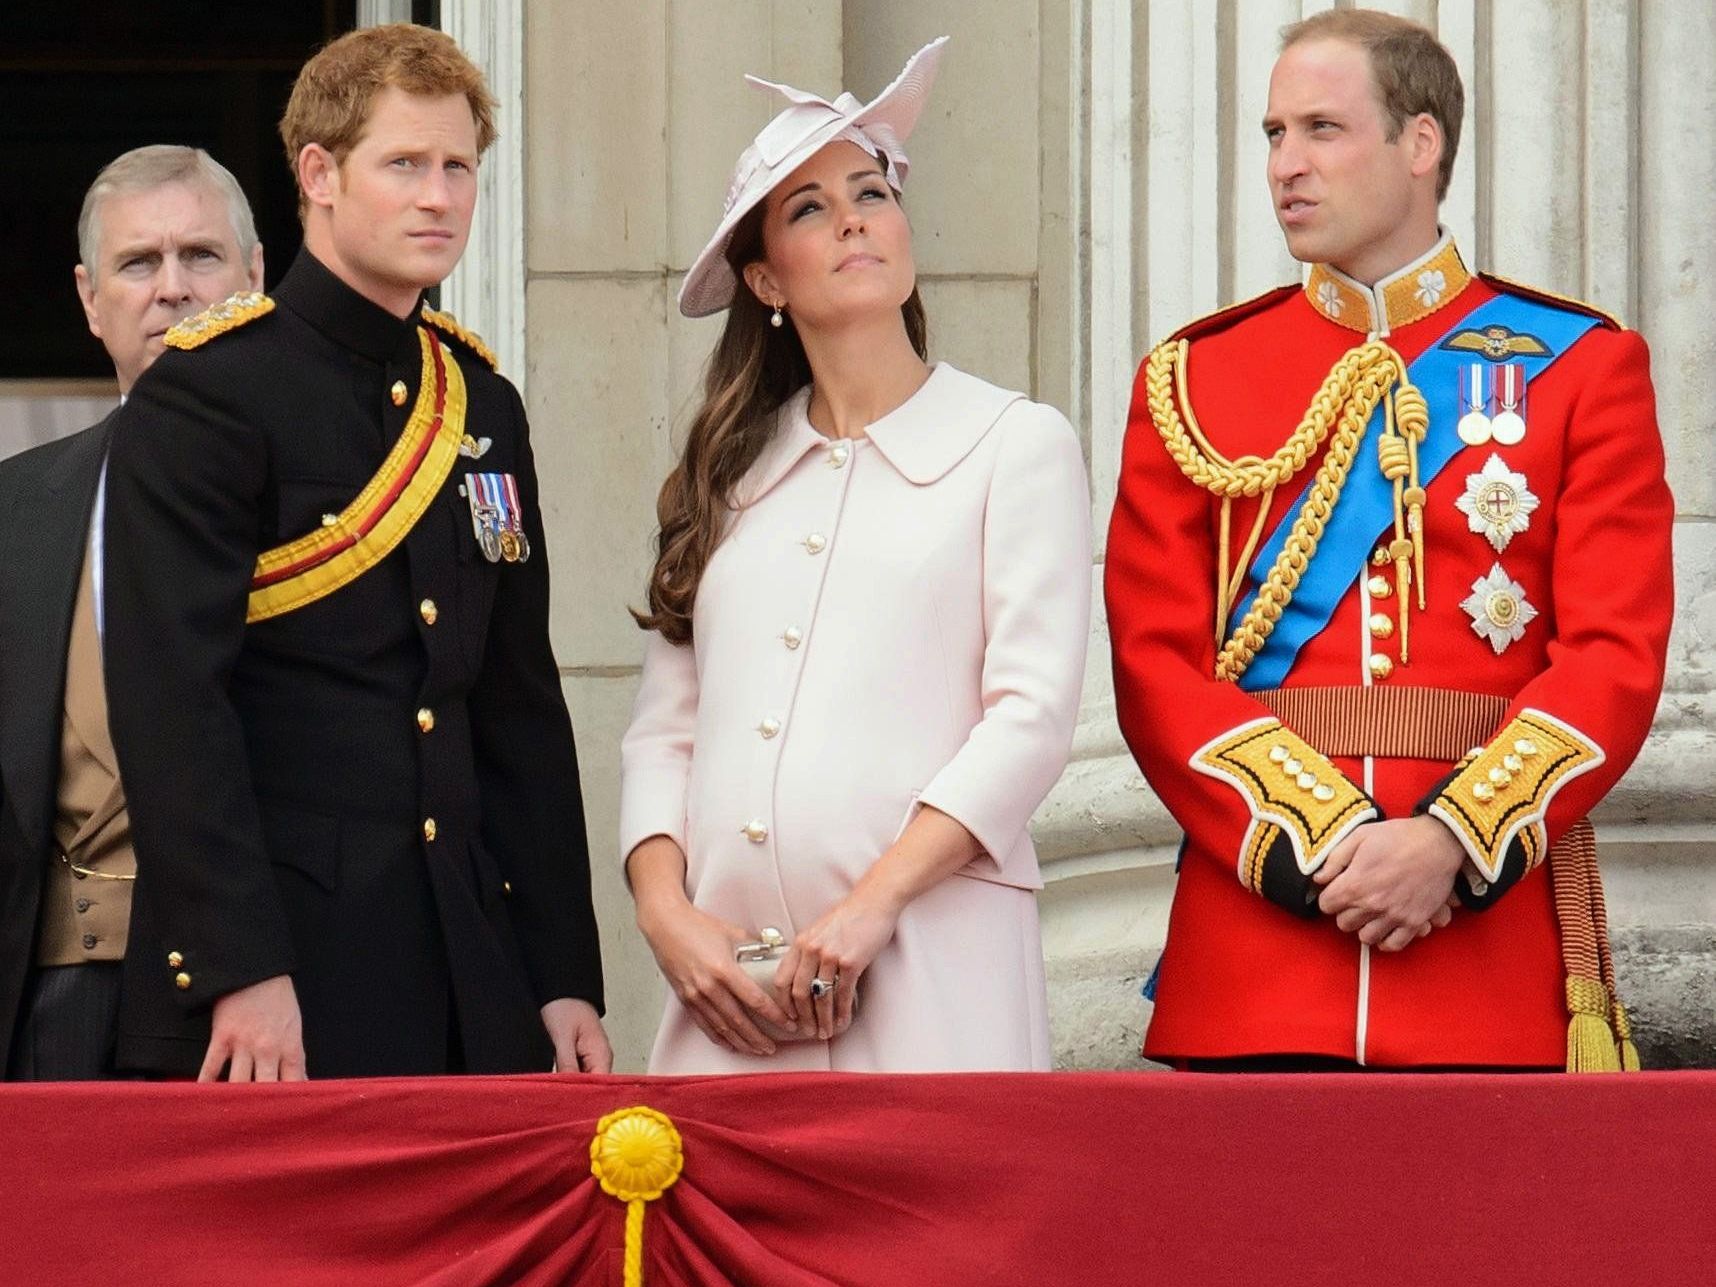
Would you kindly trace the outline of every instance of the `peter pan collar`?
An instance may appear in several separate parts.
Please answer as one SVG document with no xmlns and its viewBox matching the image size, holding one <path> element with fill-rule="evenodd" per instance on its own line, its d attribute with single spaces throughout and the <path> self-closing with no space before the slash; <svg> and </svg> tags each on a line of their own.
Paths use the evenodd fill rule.
<svg viewBox="0 0 1716 1287">
<path fill-rule="evenodd" d="M 867 427 L 868 437 L 894 469 L 915 485 L 927 485 L 941 478 L 971 452 L 1011 405 L 1025 396 L 975 378 L 944 362 L 935 365 L 923 386 L 902 405 Z M 738 489 L 737 506 L 749 506 L 778 484 L 807 453 L 817 450 L 832 457 L 850 452 L 850 446 L 822 435 L 809 422 L 807 412 L 811 389 L 806 385 L 778 411 L 776 431 Z"/>
<path fill-rule="evenodd" d="M 1445 229 L 1435 246 L 1423 256 L 1368 287 L 1328 264 L 1318 263 L 1311 268 L 1304 290 L 1311 305 L 1326 318 L 1354 331 L 1387 335 L 1394 329 L 1425 318 L 1456 298 L 1472 279 L 1449 233 Z"/>
</svg>

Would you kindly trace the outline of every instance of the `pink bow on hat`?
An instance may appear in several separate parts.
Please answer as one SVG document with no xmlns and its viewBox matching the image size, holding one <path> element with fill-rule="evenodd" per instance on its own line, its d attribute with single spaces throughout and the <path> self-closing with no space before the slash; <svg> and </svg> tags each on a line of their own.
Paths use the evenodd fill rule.
<svg viewBox="0 0 1716 1287">
<path fill-rule="evenodd" d="M 918 50 L 891 84 L 868 104 L 862 104 L 848 91 L 831 100 L 794 87 L 748 75 L 747 82 L 786 98 L 788 105 L 769 122 L 740 156 L 727 190 L 723 216 L 711 240 L 689 270 L 679 294 L 680 312 L 689 317 L 705 316 L 726 309 L 732 302 L 738 284 L 725 255 L 737 224 L 780 183 L 821 148 L 841 138 L 857 144 L 886 165 L 886 179 L 896 191 L 901 190 L 910 163 L 901 145 L 915 126 L 935 78 L 947 37 L 943 36 Z"/>
</svg>

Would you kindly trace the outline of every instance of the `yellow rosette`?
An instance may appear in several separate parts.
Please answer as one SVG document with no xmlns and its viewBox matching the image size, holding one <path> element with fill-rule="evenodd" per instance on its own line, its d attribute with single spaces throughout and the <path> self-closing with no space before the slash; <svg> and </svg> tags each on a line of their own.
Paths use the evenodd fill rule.
<svg viewBox="0 0 1716 1287">
<path fill-rule="evenodd" d="M 592 1173 L 605 1193 L 627 1204 L 624 1287 L 641 1287 L 643 1280 L 642 1257 L 645 1204 L 656 1199 L 677 1181 L 683 1168 L 683 1144 L 677 1129 L 666 1115 L 648 1107 L 638 1106 L 615 1111 L 600 1119 L 590 1147 Z"/>
</svg>

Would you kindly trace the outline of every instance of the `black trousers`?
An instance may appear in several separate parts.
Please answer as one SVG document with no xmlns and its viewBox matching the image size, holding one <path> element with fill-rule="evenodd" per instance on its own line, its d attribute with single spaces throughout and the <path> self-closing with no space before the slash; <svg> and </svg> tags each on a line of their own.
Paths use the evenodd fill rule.
<svg viewBox="0 0 1716 1287">
<path fill-rule="evenodd" d="M 12 1081 L 104 1080 L 119 1077 L 114 1066 L 121 966 L 119 962 L 96 962 L 85 964 L 42 968 L 34 971 L 24 998 L 6 1077 Z"/>
</svg>

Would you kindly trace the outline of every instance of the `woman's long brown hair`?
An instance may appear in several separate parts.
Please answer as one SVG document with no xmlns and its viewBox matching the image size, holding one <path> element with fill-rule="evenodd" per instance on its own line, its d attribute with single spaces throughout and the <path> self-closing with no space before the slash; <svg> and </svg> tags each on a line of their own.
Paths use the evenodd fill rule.
<svg viewBox="0 0 1716 1287">
<path fill-rule="evenodd" d="M 692 640 L 692 613 L 701 576 L 728 527 L 735 489 L 773 437 L 778 409 L 811 380 L 811 369 L 791 318 L 778 328 L 770 324 L 770 312 L 744 284 L 743 267 L 763 258 L 763 208 L 761 204 L 737 226 L 726 256 L 739 283 L 722 334 L 706 367 L 703 400 L 692 421 L 683 453 L 658 493 L 656 560 L 648 585 L 648 613 L 632 612 L 642 629 L 659 631 L 670 642 L 684 645 Z M 927 320 L 916 287 L 901 308 L 908 338 L 921 359 L 927 356 Z"/>
</svg>

